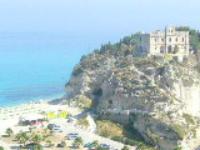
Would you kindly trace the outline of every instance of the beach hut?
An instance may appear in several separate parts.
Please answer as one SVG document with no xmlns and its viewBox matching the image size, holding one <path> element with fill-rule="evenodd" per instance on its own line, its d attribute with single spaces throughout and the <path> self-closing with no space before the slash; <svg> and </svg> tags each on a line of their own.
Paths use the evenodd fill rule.
<svg viewBox="0 0 200 150">
<path fill-rule="evenodd" d="M 19 118 L 19 124 L 22 125 L 35 125 L 33 126 L 37 125 L 35 126 L 42 125 L 43 125 L 43 123 L 45 119 L 46 118 L 42 115 L 38 114 L 30 114 L 22 116 Z"/>
</svg>

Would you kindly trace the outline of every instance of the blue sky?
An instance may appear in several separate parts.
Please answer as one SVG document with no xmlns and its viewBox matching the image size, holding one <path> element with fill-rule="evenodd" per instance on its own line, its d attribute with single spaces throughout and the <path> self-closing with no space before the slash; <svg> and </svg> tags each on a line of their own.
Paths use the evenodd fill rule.
<svg viewBox="0 0 200 150">
<path fill-rule="evenodd" d="M 138 31 L 148 31 L 159 28 L 162 28 L 166 25 L 187 25 L 199 29 L 200 27 L 199 19 L 200 9 L 199 10 L 200 0 L 128 0 L 0 0 L 0 32 L 63 32 L 74 35 L 103 34 L 114 34 L 117 32 L 123 34 L 132 33 Z"/>
</svg>

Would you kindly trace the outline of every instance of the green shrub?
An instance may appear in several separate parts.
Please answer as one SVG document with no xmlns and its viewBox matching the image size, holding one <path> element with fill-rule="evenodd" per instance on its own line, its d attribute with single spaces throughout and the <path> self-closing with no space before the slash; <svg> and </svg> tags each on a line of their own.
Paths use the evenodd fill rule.
<svg viewBox="0 0 200 150">
<path fill-rule="evenodd" d="M 73 100 L 74 102 L 75 100 L 76 105 L 81 108 L 84 109 L 90 109 L 92 106 L 92 100 L 86 96 L 84 95 L 80 95 Z"/>
<path fill-rule="evenodd" d="M 178 147 L 173 150 L 182 150 L 182 148 L 180 147 Z"/>
<path fill-rule="evenodd" d="M 47 140 L 46 143 L 48 147 L 54 146 L 53 145 L 51 140 Z"/>
<path fill-rule="evenodd" d="M 175 125 L 171 125 L 171 127 L 170 127 L 177 135 L 181 140 L 184 139 L 184 138 L 186 134 L 184 127 L 181 126 L 177 124 L 173 124 Z"/>
<path fill-rule="evenodd" d="M 137 146 L 138 150 L 154 150 L 153 146 L 151 145 L 149 145 L 143 142 L 133 139 L 132 139 L 125 137 L 113 137 L 112 140 L 120 142 L 126 144 L 126 145 Z"/>
<path fill-rule="evenodd" d="M 193 124 L 194 126 L 195 122 L 192 116 L 188 114 L 184 113 L 183 116 L 188 124 Z"/>
<path fill-rule="evenodd" d="M 78 137 L 74 140 L 73 145 L 73 146 L 79 148 L 82 144 L 83 146 L 83 139 L 80 137 Z"/>
<path fill-rule="evenodd" d="M 84 127 L 88 128 L 87 127 L 89 126 L 89 123 L 86 117 L 82 118 L 77 121 L 77 125 Z"/>
<path fill-rule="evenodd" d="M 81 67 L 82 66 L 75 66 L 77 67 L 73 70 L 72 75 L 77 76 L 83 72 L 83 71 Z"/>
<path fill-rule="evenodd" d="M 98 120 L 97 122 L 96 120 L 97 128 L 97 133 L 102 136 L 106 137 L 110 137 L 111 138 L 117 136 L 123 136 L 123 132 L 124 132 L 122 127 L 120 125 L 110 121 L 106 120 Z"/>
<path fill-rule="evenodd" d="M 4 150 L 5 149 L 1 146 L 0 145 L 0 150 Z"/>
<path fill-rule="evenodd" d="M 126 146 L 125 146 L 121 149 L 124 150 L 128 150 L 130 149 Z"/>
<path fill-rule="evenodd" d="M 11 128 L 7 128 L 6 131 L 6 133 L 9 137 L 13 134 L 13 130 Z"/>
</svg>

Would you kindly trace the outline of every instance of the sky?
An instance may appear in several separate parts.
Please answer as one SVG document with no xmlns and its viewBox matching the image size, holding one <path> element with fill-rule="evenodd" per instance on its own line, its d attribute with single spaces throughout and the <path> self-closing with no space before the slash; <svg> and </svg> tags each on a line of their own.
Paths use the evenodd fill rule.
<svg viewBox="0 0 200 150">
<path fill-rule="evenodd" d="M 53 95 L 52 88 L 57 88 L 63 90 L 65 82 L 69 79 L 73 66 L 78 63 L 82 55 L 88 54 L 95 48 L 100 47 L 102 43 L 107 43 L 108 41 L 115 42 L 124 36 L 140 31 L 144 31 L 149 32 L 153 30 L 162 29 L 167 25 L 177 25 L 190 26 L 193 28 L 200 29 L 200 8 L 200 0 L 0 0 L 0 78 L 1 82 L 0 87 L 0 103 L 5 102 L 7 105 L 10 96 L 10 103 L 13 103 L 13 100 L 25 100 L 34 98 L 43 95 Z M 30 87 L 35 87 L 35 85 L 39 86 L 30 91 Z"/>
<path fill-rule="evenodd" d="M 0 32 L 61 32 L 73 35 L 102 35 L 119 33 L 123 34 L 127 34 L 139 31 L 150 31 L 156 29 L 163 29 L 167 25 L 186 25 L 200 30 L 199 18 L 200 10 L 199 8 L 200 4 L 200 0 L 128 0 L 0 0 Z"/>
</svg>

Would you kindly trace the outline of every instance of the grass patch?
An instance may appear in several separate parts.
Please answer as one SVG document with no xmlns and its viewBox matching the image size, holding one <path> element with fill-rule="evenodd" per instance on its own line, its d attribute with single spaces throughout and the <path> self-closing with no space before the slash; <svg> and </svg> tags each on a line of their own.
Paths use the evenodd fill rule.
<svg viewBox="0 0 200 150">
<path fill-rule="evenodd" d="M 128 126 L 125 127 L 118 124 L 114 122 L 106 120 L 98 120 L 96 121 L 97 127 L 97 133 L 102 136 L 107 137 L 115 141 L 117 141 L 126 144 L 126 145 L 137 146 L 137 150 L 155 150 L 153 146 L 146 143 L 145 143 L 143 139 L 137 131 L 132 128 Z"/>
<path fill-rule="evenodd" d="M 175 125 L 171 125 L 170 127 L 177 135 L 181 140 L 183 140 L 186 134 L 186 132 L 184 128 L 184 127 L 181 126 L 177 124 L 173 124 Z"/>
<path fill-rule="evenodd" d="M 116 136 L 120 136 L 119 137 L 123 136 L 123 127 L 118 124 L 115 123 L 107 120 L 98 120 L 96 121 L 97 127 L 97 133 L 102 136 L 111 138 Z"/>
<path fill-rule="evenodd" d="M 82 109 L 90 109 L 92 107 L 93 103 L 93 101 L 91 99 L 84 95 L 80 95 L 76 97 L 72 100 L 75 102 L 75 105 Z"/>
<path fill-rule="evenodd" d="M 82 118 L 77 121 L 77 125 L 84 127 L 86 127 L 86 129 L 89 125 L 89 121 L 88 123 L 87 117 L 83 117 L 85 118 Z"/>
<path fill-rule="evenodd" d="M 189 124 L 193 124 L 194 126 L 195 122 L 192 116 L 188 114 L 184 113 L 183 116 L 187 123 Z"/>
<path fill-rule="evenodd" d="M 0 145 L 0 150 L 4 150 L 5 149 L 1 146 Z"/>
</svg>

